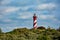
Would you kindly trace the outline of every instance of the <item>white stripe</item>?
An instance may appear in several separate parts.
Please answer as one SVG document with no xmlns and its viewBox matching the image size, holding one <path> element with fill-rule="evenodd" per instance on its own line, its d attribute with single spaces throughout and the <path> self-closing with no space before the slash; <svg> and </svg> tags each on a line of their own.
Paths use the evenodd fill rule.
<svg viewBox="0 0 60 40">
<path fill-rule="evenodd" d="M 33 22 L 36 23 L 38 21 L 36 20 Z"/>
<path fill-rule="evenodd" d="M 35 24 L 34 27 L 37 27 L 37 24 Z"/>
</svg>

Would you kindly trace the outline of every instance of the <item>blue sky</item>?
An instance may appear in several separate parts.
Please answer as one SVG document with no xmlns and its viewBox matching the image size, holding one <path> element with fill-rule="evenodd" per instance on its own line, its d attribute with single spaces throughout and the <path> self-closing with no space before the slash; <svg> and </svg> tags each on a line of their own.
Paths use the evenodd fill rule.
<svg viewBox="0 0 60 40">
<path fill-rule="evenodd" d="M 29 28 L 33 28 L 33 22 L 32 18 L 34 13 L 36 13 L 36 14 L 38 18 L 37 22 L 38 26 L 45 26 L 47 28 L 49 25 L 51 28 L 55 28 L 55 29 L 59 27 L 60 25 L 60 0 L 0 0 L 0 28 L 1 28 L 3 32 L 7 32 L 12 30 L 16 28 L 25 28 L 23 27 Z"/>
</svg>

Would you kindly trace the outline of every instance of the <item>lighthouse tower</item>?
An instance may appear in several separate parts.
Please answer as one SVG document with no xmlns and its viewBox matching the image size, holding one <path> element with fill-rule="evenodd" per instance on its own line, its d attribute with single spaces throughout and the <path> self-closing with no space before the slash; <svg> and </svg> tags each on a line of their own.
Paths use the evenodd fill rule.
<svg viewBox="0 0 60 40">
<path fill-rule="evenodd" d="M 33 28 L 36 29 L 37 29 L 37 17 L 35 13 L 33 16 Z"/>
</svg>

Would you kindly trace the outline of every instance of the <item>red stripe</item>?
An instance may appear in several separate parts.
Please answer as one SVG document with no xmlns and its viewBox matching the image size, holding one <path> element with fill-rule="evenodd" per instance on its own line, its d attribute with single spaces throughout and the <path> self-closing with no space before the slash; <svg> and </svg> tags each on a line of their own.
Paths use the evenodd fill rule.
<svg viewBox="0 0 60 40">
<path fill-rule="evenodd" d="M 37 18 L 36 16 L 33 16 L 33 17 L 34 22 Z"/>
</svg>

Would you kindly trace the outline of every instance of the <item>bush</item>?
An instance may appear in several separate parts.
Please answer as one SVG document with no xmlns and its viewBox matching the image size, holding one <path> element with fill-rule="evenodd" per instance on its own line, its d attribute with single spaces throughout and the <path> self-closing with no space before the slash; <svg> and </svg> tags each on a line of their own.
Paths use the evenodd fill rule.
<svg viewBox="0 0 60 40">
<path fill-rule="evenodd" d="M 36 29 L 47 29 L 45 27 L 41 26 Z"/>
<path fill-rule="evenodd" d="M 46 29 L 43 27 L 42 26 L 40 30 L 40 26 L 39 28 L 35 30 L 33 29 L 22 28 L 18 29 L 14 29 L 13 31 L 0 34 L 0 40 L 60 40 L 60 32 L 54 29 Z M 43 32 L 43 30 L 44 30 L 44 31 Z"/>
</svg>

